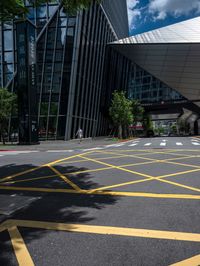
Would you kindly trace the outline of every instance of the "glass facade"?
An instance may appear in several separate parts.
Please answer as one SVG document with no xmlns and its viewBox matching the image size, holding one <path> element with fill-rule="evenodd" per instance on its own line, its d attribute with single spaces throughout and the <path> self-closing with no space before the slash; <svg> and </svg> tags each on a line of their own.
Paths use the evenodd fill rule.
<svg viewBox="0 0 200 266">
<path fill-rule="evenodd" d="M 165 84 L 137 65 L 133 63 L 131 65 L 129 77 L 128 88 L 128 97 L 131 99 L 135 99 L 139 100 L 142 104 L 155 103 L 170 102 L 176 100 L 184 100 L 185 98 L 176 91 L 171 88 Z"/>
<path fill-rule="evenodd" d="M 0 58 L 1 62 L 0 73 L 0 85 L 1 87 L 5 86 L 12 80 L 14 72 L 16 69 L 14 45 L 14 33 L 13 26 L 12 22 L 8 22 L 1 25 L 0 35 Z"/>
<path fill-rule="evenodd" d="M 38 75 L 37 88 L 39 103 L 38 107 L 39 139 L 64 139 L 65 133 L 65 127 L 61 123 L 65 125 L 67 108 L 66 107 L 69 94 L 70 79 L 71 73 L 74 41 L 76 22 L 76 17 L 67 17 L 62 8 L 58 8 L 58 6 L 52 5 L 47 5 L 39 7 L 37 22 L 38 26 L 37 30 L 38 34 L 37 49 L 37 59 Z M 50 18 L 47 25 L 43 28 L 43 23 L 46 23 L 47 19 L 46 14 L 49 14 Z"/>
<path fill-rule="evenodd" d="M 37 58 L 37 101 L 39 133 L 39 138 L 43 140 L 50 139 L 69 139 L 74 137 L 79 126 L 83 129 L 84 137 L 89 137 L 101 135 L 105 132 L 105 118 L 100 105 L 104 76 L 106 45 L 111 42 L 127 36 L 128 32 L 128 25 L 126 4 L 126 0 L 117 0 L 113 6 L 110 0 L 104 0 L 101 5 L 94 4 L 87 10 L 78 13 L 77 17 L 67 16 L 59 2 L 60 1 L 51 1 L 36 8 L 32 8 L 31 1 L 25 1 L 29 10 L 28 19 L 35 27 Z M 7 87 L 11 90 L 16 90 L 17 53 L 16 50 L 15 38 L 16 26 L 12 21 L 7 23 L 2 23 L 0 31 L 1 36 L 0 41 L 0 86 Z M 10 136 L 18 123 L 16 117 L 11 117 L 10 130 Z M 115 11 L 120 7 L 120 13 Z"/>
<path fill-rule="evenodd" d="M 77 64 L 77 72 L 75 78 L 76 81 L 73 88 L 74 102 L 72 108 L 67 112 L 72 116 L 68 118 L 68 124 L 71 129 L 71 136 L 74 137 L 79 126 L 82 128 L 86 137 L 89 137 L 103 134 L 104 127 L 103 126 L 103 116 L 99 111 L 102 88 L 102 84 L 104 71 L 106 44 L 116 39 L 115 34 L 112 29 L 101 7 L 95 4 L 90 10 L 83 12 L 80 38 L 80 43 L 77 61 L 74 63 Z"/>
</svg>

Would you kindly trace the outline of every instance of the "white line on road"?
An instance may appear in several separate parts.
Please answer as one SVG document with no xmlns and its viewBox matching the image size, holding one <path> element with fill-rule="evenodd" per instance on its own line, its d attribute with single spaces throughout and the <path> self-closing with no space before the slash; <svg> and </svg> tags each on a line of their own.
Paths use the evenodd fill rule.
<svg viewBox="0 0 200 266">
<path fill-rule="evenodd" d="M 47 150 L 46 152 L 50 153 L 54 153 L 67 152 L 72 152 L 75 150 Z"/>
<path fill-rule="evenodd" d="M 124 145 L 126 143 L 120 143 L 122 144 L 117 144 L 113 147 L 119 147 Z"/>
<path fill-rule="evenodd" d="M 191 141 L 196 141 L 194 142 L 199 141 L 200 141 L 200 138 L 192 138 Z"/>
<path fill-rule="evenodd" d="M 130 147 L 135 146 L 139 143 L 133 143 L 129 145 Z"/>
<path fill-rule="evenodd" d="M 94 148 L 90 148 L 81 150 L 85 152 L 86 151 L 98 150 L 105 149 L 102 147 L 98 147 Z"/>
<path fill-rule="evenodd" d="M 123 143 L 119 144 L 113 144 L 105 146 L 106 148 L 111 147 L 119 147 L 124 145 L 126 143 Z"/>
<path fill-rule="evenodd" d="M 143 146 L 149 146 L 153 143 L 147 143 Z"/>
<path fill-rule="evenodd" d="M 196 142 L 192 142 L 193 145 L 200 145 L 200 143 Z"/>
<path fill-rule="evenodd" d="M 12 155 L 25 154 L 36 152 L 40 152 L 38 151 L 3 151 L 1 152 L 0 153 L 2 156 Z"/>
<path fill-rule="evenodd" d="M 166 142 L 162 142 L 161 141 L 160 146 L 166 146 Z"/>
<path fill-rule="evenodd" d="M 176 142 L 176 145 L 178 146 L 182 146 L 184 145 L 180 142 Z"/>
</svg>

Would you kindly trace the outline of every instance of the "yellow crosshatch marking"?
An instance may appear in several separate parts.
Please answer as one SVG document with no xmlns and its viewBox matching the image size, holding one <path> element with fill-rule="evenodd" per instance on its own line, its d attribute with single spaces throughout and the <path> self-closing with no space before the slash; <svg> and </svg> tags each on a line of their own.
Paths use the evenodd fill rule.
<svg viewBox="0 0 200 266">
<path fill-rule="evenodd" d="M 200 158 L 200 150 L 165 150 L 115 150 L 115 152 L 109 150 L 103 151 L 96 150 L 78 154 L 65 158 L 61 159 L 14 174 L 4 177 L 0 181 L 0 189 L 5 190 L 38 192 L 53 193 L 65 193 L 89 195 L 103 195 L 125 197 L 138 197 L 143 198 L 193 200 L 200 200 L 200 188 L 185 185 L 181 183 L 181 178 L 189 174 L 195 173 L 199 174 L 200 166 L 188 163 L 184 160 L 195 158 Z M 57 230 L 65 232 L 82 233 L 102 235 L 109 235 L 125 237 L 134 237 L 156 239 L 162 239 L 174 241 L 200 242 L 200 234 L 196 233 L 167 231 L 118 227 L 81 224 L 70 224 L 49 222 L 20 220 L 8 220 L 0 224 L 0 232 L 8 231 L 16 258 L 20 266 L 34 265 L 34 262 L 23 238 L 20 232 L 20 227 L 45 230 Z M 122 177 L 122 183 L 114 184 L 109 185 L 87 190 L 76 184 L 78 180 L 78 174 L 87 173 L 96 173 L 101 179 L 101 172 L 105 172 L 109 174 L 113 170 L 118 171 L 120 178 L 120 173 L 128 173 L 130 176 L 130 181 L 124 182 Z M 195 190 L 196 194 L 169 194 L 157 193 L 135 192 L 133 187 L 133 191 L 114 191 L 109 189 L 146 182 L 151 182 L 152 180 L 163 183 L 163 185 L 168 184 L 186 189 L 190 192 Z M 160 163 L 169 166 L 177 165 L 182 168 L 182 171 L 157 176 L 153 176 L 148 173 L 143 173 L 138 167 L 144 165 L 153 166 Z M 48 180 L 56 177 L 64 181 L 63 188 L 55 188 L 54 186 L 46 188 L 45 187 L 19 186 L 14 185 L 23 182 L 29 182 L 37 180 Z M 79 170 L 81 166 L 77 166 L 77 171 L 67 172 L 63 173 L 59 170 L 58 166 L 79 164 L 79 163 L 92 162 L 97 165 L 91 169 Z M 200 260 L 200 254 L 193 254 L 192 258 L 184 258 L 182 261 L 176 262 L 170 266 L 197 266 Z M 40 169 L 50 169 L 50 175 L 40 176 Z M 171 158 L 161 159 L 151 158 L 151 155 L 158 155 L 160 154 Z M 122 158 L 133 159 L 133 163 L 123 164 Z M 178 182 L 167 180 L 168 177 L 177 177 L 180 181 Z M 131 176 L 138 177 L 138 180 L 131 180 Z M 112 163 L 112 159 L 119 159 L 114 164 Z M 36 177 L 30 177 L 33 172 Z M 132 167 L 133 170 L 128 169 L 125 167 Z M 189 151 L 185 155 L 184 151 Z M 134 167 L 137 166 L 137 172 Z"/>
<path fill-rule="evenodd" d="M 172 266 L 200 266 L 200 254 L 198 255 L 197 255 L 191 258 L 178 262 L 174 264 L 169 265 Z"/>
<path fill-rule="evenodd" d="M 195 233 L 168 231 L 155 230 L 132 228 L 122 227 L 102 226 L 82 224 L 70 224 L 50 222 L 37 221 L 23 220 L 8 220 L 0 224 L 0 232 L 7 230 L 9 233 L 14 252 L 19 265 L 22 266 L 33 266 L 34 264 L 25 242 L 20 233 L 19 228 L 22 227 L 34 229 L 54 230 L 66 232 L 80 233 L 84 233 L 100 235 L 109 235 L 125 237 L 134 237 L 156 239 L 161 239 L 175 241 L 200 242 L 200 234 Z M 198 262 L 200 254 L 189 259 L 182 261 L 183 263 L 182 265 L 181 262 L 172 265 L 182 266 L 183 265 L 199 265 L 194 263 Z M 185 264 L 189 262 L 191 264 Z"/>
<path fill-rule="evenodd" d="M 11 240 L 14 251 L 18 262 L 20 266 L 34 266 L 34 264 L 26 246 L 22 237 L 16 226 L 11 226 L 13 227 L 9 227 L 8 230 Z"/>
<path fill-rule="evenodd" d="M 200 199 L 199 195 L 181 194 L 170 194 L 138 192 L 130 191 L 131 192 L 121 191 L 107 191 L 109 189 L 151 181 L 153 180 L 179 187 L 196 192 L 200 192 L 200 188 L 185 185 L 178 182 L 171 181 L 166 179 L 168 177 L 181 177 L 190 173 L 200 172 L 200 166 L 181 162 L 181 160 L 200 157 L 200 151 L 194 150 L 162 150 L 121 150 L 121 149 L 114 152 L 109 150 L 101 150 L 89 151 L 64 158 L 30 169 L 5 177 L 0 180 L 1 185 L 0 189 L 46 192 L 70 193 L 95 194 L 137 197 L 154 197 L 190 199 Z M 138 180 L 132 180 L 125 182 L 110 185 L 87 190 L 83 189 L 76 184 L 77 175 L 83 173 L 92 173 L 111 170 L 113 169 L 117 170 L 138 176 Z M 128 169 L 125 167 L 133 166 L 148 165 L 157 164 L 161 163 L 169 165 L 176 165 L 190 168 L 187 170 L 158 176 L 154 176 L 137 171 Z M 9 185 L 18 183 L 46 179 L 55 177 L 59 177 L 73 189 L 63 188 L 50 188 L 40 187 L 42 188 L 31 187 L 9 186 Z M 72 172 L 62 173 L 54 167 L 58 165 L 78 163 L 80 162 L 92 162 L 106 167 L 99 167 L 101 168 L 79 170 Z M 107 160 L 117 159 L 116 158 L 128 158 L 138 159 L 144 161 L 140 162 L 119 165 L 105 162 Z M 46 167 L 48 168 L 54 173 L 51 175 L 43 176 L 29 177 L 28 174 Z M 173 155 L 172 158 L 163 159 L 149 158 L 152 155 L 160 155 Z M 21 175 L 26 175 L 27 178 L 18 179 Z M 184 151 L 189 151 L 193 154 L 184 154 Z"/>
</svg>

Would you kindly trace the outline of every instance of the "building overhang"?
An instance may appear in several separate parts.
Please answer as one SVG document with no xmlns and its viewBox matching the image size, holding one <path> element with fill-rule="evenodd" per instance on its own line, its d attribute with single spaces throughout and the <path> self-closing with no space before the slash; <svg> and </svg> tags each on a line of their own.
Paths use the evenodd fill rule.
<svg viewBox="0 0 200 266">
<path fill-rule="evenodd" d="M 198 17 L 193 19 L 162 28 L 149 32 L 130 37 L 110 44 L 111 47 L 142 68 L 154 76 L 189 100 L 200 100 L 200 17 Z M 195 102 L 196 105 L 200 106 L 200 102 Z"/>
</svg>

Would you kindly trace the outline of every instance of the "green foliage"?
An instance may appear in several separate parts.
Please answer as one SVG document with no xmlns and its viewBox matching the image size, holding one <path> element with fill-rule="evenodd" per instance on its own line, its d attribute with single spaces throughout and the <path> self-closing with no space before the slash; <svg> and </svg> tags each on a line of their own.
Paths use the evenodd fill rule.
<svg viewBox="0 0 200 266">
<path fill-rule="evenodd" d="M 189 123 L 185 120 L 183 119 L 179 119 L 178 122 L 179 133 L 184 134 L 188 133 L 190 129 L 190 127 Z"/>
<path fill-rule="evenodd" d="M 124 92 L 122 91 L 116 91 L 113 93 L 113 97 L 111 106 L 109 110 L 109 113 L 114 125 L 115 125 L 119 127 L 119 138 L 122 138 L 122 126 L 128 126 L 133 122 L 132 107 L 132 102 L 128 99 L 125 96 Z"/>
<path fill-rule="evenodd" d="M 76 14 L 76 12 L 81 10 L 84 9 L 88 8 L 94 1 L 92 0 L 62 0 L 62 3 L 67 13 L 72 14 Z M 96 3 L 100 3 L 102 1 L 100 0 L 95 0 Z"/>
<path fill-rule="evenodd" d="M 134 129 L 134 135 L 136 135 L 136 127 L 137 123 L 143 120 L 144 109 L 140 104 L 138 100 L 133 99 L 132 102 L 132 106 L 131 104 L 132 109 L 133 119 L 133 125 L 135 126 Z"/>
<path fill-rule="evenodd" d="M 149 130 L 153 130 L 153 125 L 150 115 L 146 114 L 144 116 L 143 124 L 146 131 Z"/>
<path fill-rule="evenodd" d="M 6 89 L 4 88 L 0 88 L 0 137 L 2 136 L 3 138 L 3 135 L 6 130 L 7 125 L 8 121 L 8 119 L 14 107 L 15 110 L 16 108 L 16 96 L 15 94 L 10 92 Z M 4 138 L 3 141 L 4 143 Z"/>
<path fill-rule="evenodd" d="M 0 20 L 9 20 L 15 18 L 16 16 L 20 18 L 21 18 L 28 13 L 28 9 L 25 7 L 24 2 L 23 0 L 0 0 Z M 93 0 L 63 0 L 59 1 L 61 2 L 64 7 L 64 8 L 68 14 L 74 14 L 78 11 L 82 9 L 88 8 L 91 3 L 93 3 Z M 52 0 L 33 0 L 29 2 L 33 4 L 33 6 L 38 6 L 44 3 L 49 2 L 55 2 Z M 102 2 L 100 1 L 102 0 L 94 0 L 98 3 Z"/>
<path fill-rule="evenodd" d="M 172 131 L 170 132 L 176 134 L 177 132 L 177 126 L 174 124 L 173 124 L 170 129 Z"/>
<path fill-rule="evenodd" d="M 132 110 L 133 118 L 133 122 L 136 126 L 137 122 L 142 121 L 144 112 L 144 109 L 140 104 L 138 100 L 133 99 L 132 102 Z"/>
<path fill-rule="evenodd" d="M 156 132 L 159 136 L 164 133 L 164 128 L 161 126 L 160 126 L 154 129 L 155 134 Z"/>
<path fill-rule="evenodd" d="M 21 17 L 28 12 L 28 10 L 24 5 L 23 0 L 0 0 L 0 20 L 9 20 L 17 16 Z"/>
</svg>

